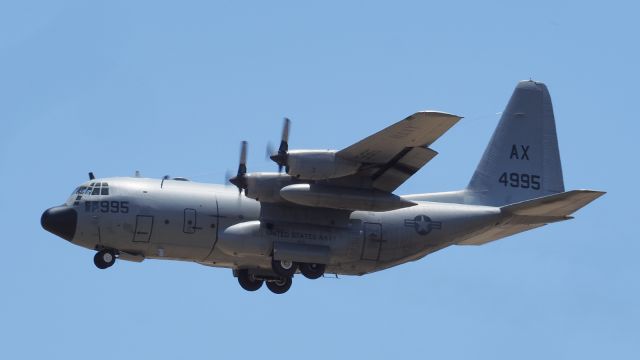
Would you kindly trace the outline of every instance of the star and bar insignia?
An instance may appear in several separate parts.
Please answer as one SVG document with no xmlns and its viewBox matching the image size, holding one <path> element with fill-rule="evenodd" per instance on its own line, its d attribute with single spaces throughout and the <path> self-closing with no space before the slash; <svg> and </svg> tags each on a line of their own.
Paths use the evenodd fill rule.
<svg viewBox="0 0 640 360">
<path fill-rule="evenodd" d="M 431 218 L 425 215 L 419 215 L 412 219 L 404 219 L 404 225 L 408 227 L 414 227 L 415 231 L 420 235 L 425 235 L 429 234 L 433 230 L 440 230 L 442 227 L 442 222 L 432 221 Z"/>
</svg>

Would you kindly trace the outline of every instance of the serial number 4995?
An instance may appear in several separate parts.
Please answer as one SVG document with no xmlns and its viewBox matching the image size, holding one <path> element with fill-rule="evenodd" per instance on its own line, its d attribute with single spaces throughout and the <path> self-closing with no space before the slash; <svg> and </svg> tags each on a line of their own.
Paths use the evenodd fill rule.
<svg viewBox="0 0 640 360">
<path fill-rule="evenodd" d="M 539 190 L 541 186 L 540 181 L 541 179 L 539 175 L 520 173 L 509 173 L 505 172 L 499 177 L 498 182 L 502 184 L 506 187 L 508 186 L 518 188 L 522 188 L 526 189 L 530 188 L 534 190 Z"/>
</svg>

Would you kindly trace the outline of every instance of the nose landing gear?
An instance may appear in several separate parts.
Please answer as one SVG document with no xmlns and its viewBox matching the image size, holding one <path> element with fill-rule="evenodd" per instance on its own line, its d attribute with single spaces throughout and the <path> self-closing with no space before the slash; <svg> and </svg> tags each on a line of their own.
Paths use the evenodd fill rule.
<svg viewBox="0 0 640 360">
<path fill-rule="evenodd" d="M 116 253 L 112 250 L 104 249 L 97 252 L 94 257 L 94 263 L 97 268 L 101 269 L 105 269 L 111 267 L 115 263 L 116 259 Z"/>
</svg>

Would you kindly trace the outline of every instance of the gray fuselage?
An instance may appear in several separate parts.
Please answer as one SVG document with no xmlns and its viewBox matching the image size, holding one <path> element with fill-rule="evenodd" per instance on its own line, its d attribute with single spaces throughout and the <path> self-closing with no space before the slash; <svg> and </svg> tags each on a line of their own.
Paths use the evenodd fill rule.
<svg viewBox="0 0 640 360">
<path fill-rule="evenodd" d="M 260 221 L 261 203 L 241 195 L 233 187 L 187 181 L 140 178 L 107 178 L 88 181 L 79 188 L 87 187 L 94 182 L 108 185 L 108 195 L 89 194 L 74 192 L 65 205 L 77 210 L 77 227 L 70 242 L 91 249 L 118 249 L 124 259 L 142 259 L 146 258 L 191 261 L 205 265 L 235 269 L 248 268 L 269 271 L 273 254 L 273 244 L 277 242 L 329 247 L 327 272 L 339 274 L 365 274 L 417 259 L 447 246 L 471 239 L 497 225 L 502 217 L 499 208 L 494 207 L 420 201 L 417 206 L 386 212 L 352 212 L 345 223 L 333 222 L 331 210 L 327 209 L 327 223 L 312 224 Z M 227 229 L 234 226 L 249 228 L 251 241 L 241 237 L 227 236 Z M 299 212 L 300 206 L 291 210 Z"/>
</svg>

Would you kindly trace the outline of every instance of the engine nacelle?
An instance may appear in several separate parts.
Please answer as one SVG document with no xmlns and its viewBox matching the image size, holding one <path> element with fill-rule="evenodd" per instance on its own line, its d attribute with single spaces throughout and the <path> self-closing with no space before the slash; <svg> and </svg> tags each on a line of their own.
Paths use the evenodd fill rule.
<svg viewBox="0 0 640 360">
<path fill-rule="evenodd" d="M 344 159 L 336 156 L 337 151 L 333 150 L 292 150 L 288 152 L 288 174 L 299 179 L 310 180 L 317 180 L 337 178 L 354 174 L 358 171 L 360 164 L 355 162 Z"/>
<path fill-rule="evenodd" d="M 389 211 L 416 205 L 416 203 L 402 198 L 394 194 L 376 190 L 355 189 L 307 184 L 292 184 L 281 189 L 280 194 L 283 198 L 293 203 L 305 206 L 330 208 L 337 209 L 369 211 Z"/>
<path fill-rule="evenodd" d="M 280 195 L 280 189 L 286 186 L 296 183 L 297 181 L 287 174 L 275 173 L 249 173 L 245 175 L 247 179 L 247 188 L 245 192 L 246 196 L 253 199 L 263 202 L 281 202 L 285 200 Z"/>
</svg>

